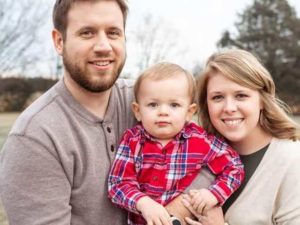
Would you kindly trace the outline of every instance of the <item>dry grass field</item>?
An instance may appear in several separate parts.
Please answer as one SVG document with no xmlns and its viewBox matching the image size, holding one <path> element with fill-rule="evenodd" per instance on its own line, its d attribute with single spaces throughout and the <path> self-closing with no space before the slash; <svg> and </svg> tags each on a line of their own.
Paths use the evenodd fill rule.
<svg viewBox="0 0 300 225">
<path fill-rule="evenodd" d="M 4 142 L 11 127 L 15 120 L 19 114 L 20 113 L 0 113 L 0 149 L 1 149 Z"/>
<path fill-rule="evenodd" d="M 0 116 L 0 149 L 1 149 L 4 142 L 11 127 L 15 120 L 19 114 L 20 113 L 1 113 Z M 8 225 L 5 214 L 2 208 L 1 201 L 0 204 L 0 224 L 3 225 Z"/>
</svg>

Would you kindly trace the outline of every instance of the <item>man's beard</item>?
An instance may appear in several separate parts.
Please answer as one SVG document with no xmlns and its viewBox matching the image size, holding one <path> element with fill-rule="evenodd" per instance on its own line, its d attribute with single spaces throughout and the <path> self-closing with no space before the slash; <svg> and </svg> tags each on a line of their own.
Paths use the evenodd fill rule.
<svg viewBox="0 0 300 225">
<path fill-rule="evenodd" d="M 86 72 L 83 68 L 82 68 L 76 63 L 72 63 L 72 61 L 65 50 L 62 56 L 65 69 L 67 70 L 70 75 L 71 78 L 80 86 L 86 90 L 94 93 L 98 93 L 103 92 L 109 89 L 113 86 L 120 74 L 122 70 L 125 63 L 125 60 L 120 64 L 118 68 L 114 68 L 114 69 L 109 76 L 111 76 L 109 80 L 105 82 L 101 81 L 93 81 L 89 75 L 87 70 Z M 103 73 L 107 73 L 105 70 Z M 101 75 L 99 72 L 99 76 L 101 77 Z"/>
</svg>

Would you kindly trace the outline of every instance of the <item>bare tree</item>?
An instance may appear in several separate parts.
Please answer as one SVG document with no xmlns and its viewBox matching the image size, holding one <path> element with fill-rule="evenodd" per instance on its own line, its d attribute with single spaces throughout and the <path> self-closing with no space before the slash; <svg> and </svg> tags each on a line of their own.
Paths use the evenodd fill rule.
<svg viewBox="0 0 300 225">
<path fill-rule="evenodd" d="M 38 60 L 42 53 L 38 54 L 39 49 L 34 49 L 33 47 L 36 41 L 39 30 L 42 27 L 49 12 L 47 5 L 43 0 L 38 1 L 32 0 L 23 0 L 19 1 L 5 0 L 0 0 L 0 49 L 0 74 L 15 69 L 23 70 L 28 65 Z"/>
<path fill-rule="evenodd" d="M 153 64 L 158 62 L 177 58 L 183 55 L 184 51 L 180 45 L 178 38 L 178 34 L 176 29 L 172 27 L 165 21 L 159 18 L 155 18 L 152 14 L 148 14 L 143 17 L 137 27 L 133 30 L 128 32 L 127 36 L 129 49 L 130 51 L 134 51 L 135 56 L 130 57 L 136 59 L 134 63 L 137 69 L 141 71 Z"/>
</svg>

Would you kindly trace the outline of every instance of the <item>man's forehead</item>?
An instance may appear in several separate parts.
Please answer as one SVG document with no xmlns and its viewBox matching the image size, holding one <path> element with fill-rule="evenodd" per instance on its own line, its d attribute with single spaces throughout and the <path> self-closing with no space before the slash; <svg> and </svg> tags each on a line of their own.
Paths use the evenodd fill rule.
<svg viewBox="0 0 300 225">
<path fill-rule="evenodd" d="M 104 24 L 109 24 L 112 26 L 118 27 L 123 29 L 124 21 L 123 15 L 121 10 L 118 4 L 114 1 L 100 1 L 96 2 L 84 1 L 74 3 L 68 14 L 68 23 L 73 23 L 71 22 L 77 23 L 83 25 L 90 25 L 94 23 L 95 25 Z"/>
</svg>

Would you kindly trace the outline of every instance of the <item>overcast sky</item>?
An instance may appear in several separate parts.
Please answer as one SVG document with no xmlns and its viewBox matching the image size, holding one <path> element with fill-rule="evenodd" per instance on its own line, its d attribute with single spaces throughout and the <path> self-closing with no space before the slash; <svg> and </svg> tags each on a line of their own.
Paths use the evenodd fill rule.
<svg viewBox="0 0 300 225">
<path fill-rule="evenodd" d="M 130 10 L 126 28 L 128 33 L 132 30 L 134 30 L 136 26 L 146 14 L 153 14 L 155 17 L 164 21 L 171 27 L 177 31 L 176 42 L 179 45 L 184 46 L 185 53 L 184 58 L 173 56 L 167 61 L 178 63 L 185 68 L 191 70 L 196 63 L 204 63 L 209 55 L 216 51 L 216 44 L 225 30 L 234 30 L 234 24 L 237 20 L 237 14 L 242 13 L 247 6 L 252 4 L 254 0 L 165 0 L 128 0 Z M 52 46 L 51 35 L 52 24 L 51 15 L 54 0 L 44 0 L 44 2 L 49 3 L 49 17 L 46 30 L 43 31 L 42 45 L 50 47 L 45 51 L 54 52 L 54 47 Z M 125 72 L 132 73 L 134 77 L 137 75 L 132 66 L 134 61 L 138 54 L 134 53 L 134 46 L 127 44 L 127 62 L 124 69 Z M 295 8 L 299 18 L 300 15 L 300 0 L 289 0 L 290 4 Z M 34 71 L 38 71 L 36 66 Z"/>
<path fill-rule="evenodd" d="M 134 29 L 134 26 L 144 14 L 151 13 L 162 19 L 167 21 L 170 25 L 179 31 L 178 42 L 183 43 L 186 48 L 188 53 L 186 59 L 180 63 L 190 70 L 195 60 L 199 60 L 203 63 L 209 55 L 216 51 L 216 44 L 225 30 L 234 30 L 234 24 L 237 20 L 237 14 L 242 13 L 247 6 L 252 4 L 254 0 L 184 0 L 129 0 L 129 6 L 130 10 L 127 29 Z M 298 18 L 300 14 L 300 0 L 289 0 L 290 4 L 296 8 Z M 130 49 L 128 49 L 129 54 L 128 57 L 135 57 L 130 55 Z M 173 61 L 177 62 L 175 56 Z"/>
</svg>

